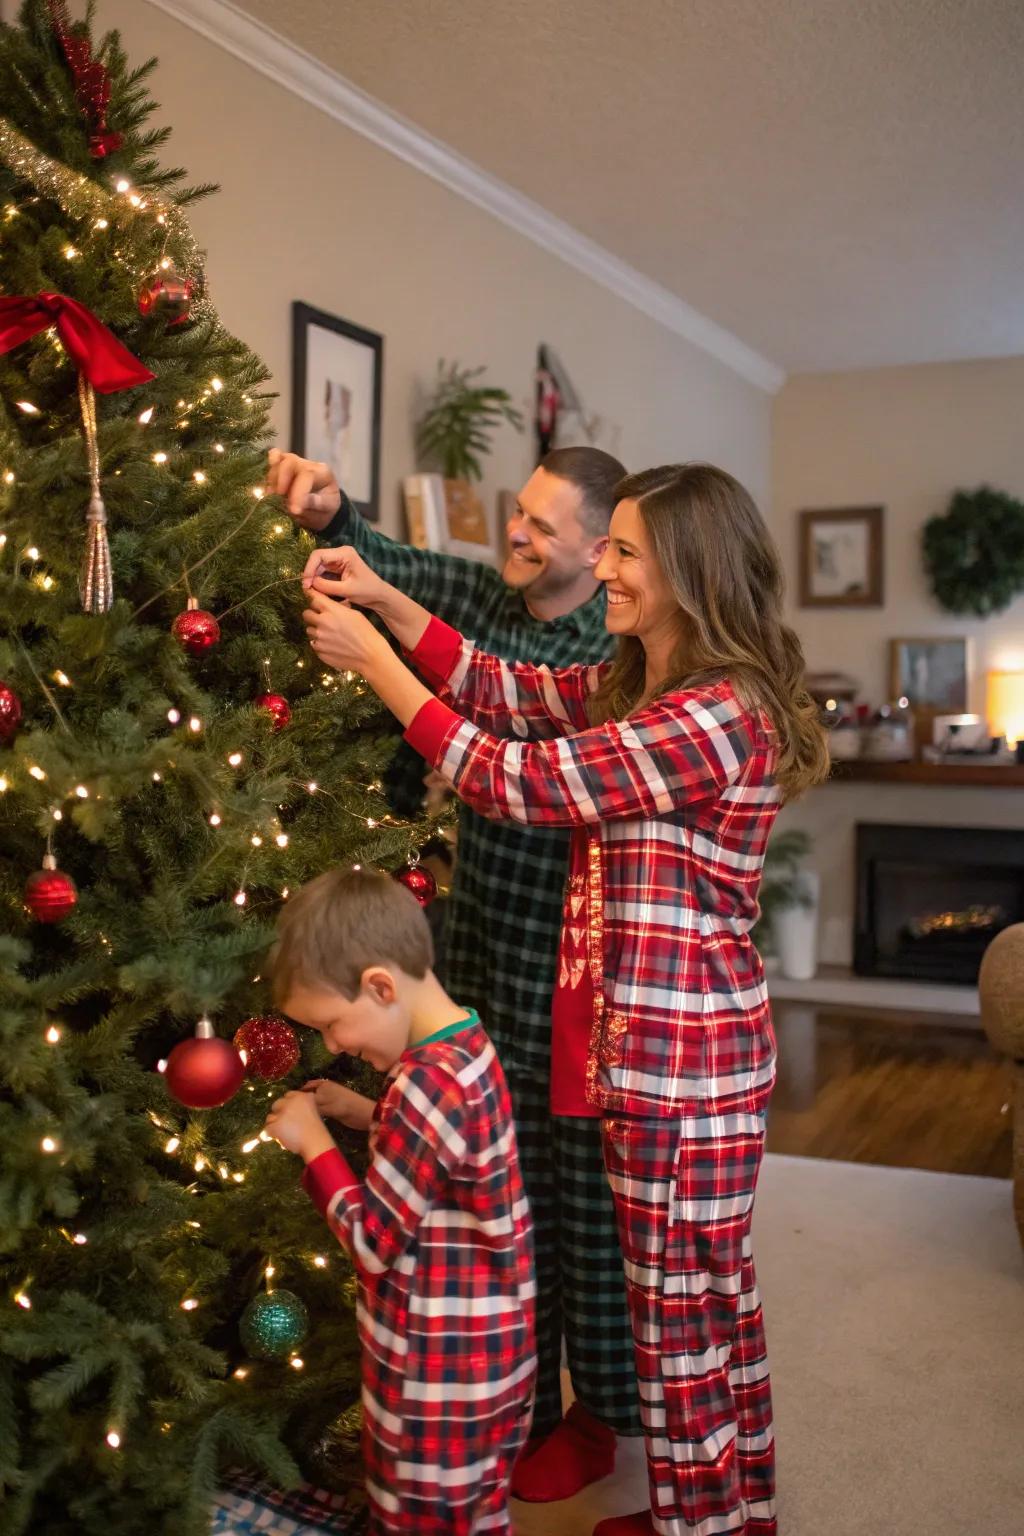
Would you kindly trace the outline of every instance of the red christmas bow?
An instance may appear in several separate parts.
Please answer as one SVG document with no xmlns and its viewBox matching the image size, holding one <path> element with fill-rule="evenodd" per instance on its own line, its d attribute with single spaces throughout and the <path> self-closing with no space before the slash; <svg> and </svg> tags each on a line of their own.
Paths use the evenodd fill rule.
<svg viewBox="0 0 1024 1536">
<path fill-rule="evenodd" d="M 65 0 L 47 0 L 52 27 L 63 51 L 74 82 L 79 105 L 90 126 L 90 152 L 94 158 L 102 158 L 123 145 L 122 135 L 107 129 L 106 117 L 111 91 L 110 77 L 106 67 L 98 60 L 92 58 L 90 39 L 82 29 L 72 33 Z"/>
<path fill-rule="evenodd" d="M 74 299 L 60 294 L 43 292 L 33 296 L 0 298 L 0 353 L 7 352 L 40 332 L 55 326 L 62 343 L 84 377 L 98 393 L 110 393 L 144 384 L 155 377 L 112 333 L 91 311 Z"/>
</svg>

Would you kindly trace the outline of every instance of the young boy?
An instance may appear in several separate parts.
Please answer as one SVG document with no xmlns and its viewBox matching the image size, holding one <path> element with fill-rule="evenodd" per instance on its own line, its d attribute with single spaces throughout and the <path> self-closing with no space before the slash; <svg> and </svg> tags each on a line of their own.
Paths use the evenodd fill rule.
<svg viewBox="0 0 1024 1536">
<path fill-rule="evenodd" d="M 362 1057 L 391 1077 L 378 1105 L 338 1085 L 320 1082 L 276 1100 L 267 1119 L 267 1132 L 307 1163 L 303 1184 L 352 1258 L 359 1278 L 357 1317 L 363 1352 L 364 1451 L 373 1536 L 505 1536 L 510 1530 L 507 1502 L 511 1471 L 529 1428 L 535 1374 L 532 1233 L 519 1168 L 508 1092 L 500 1064 L 477 1016 L 451 1001 L 432 972 L 433 952 L 427 921 L 417 901 L 403 886 L 380 872 L 335 870 L 310 881 L 282 909 L 272 964 L 275 999 L 290 1018 L 319 1031 L 329 1050 Z M 371 1162 L 361 1185 L 322 1122 L 321 1111 L 371 1130 Z"/>
</svg>

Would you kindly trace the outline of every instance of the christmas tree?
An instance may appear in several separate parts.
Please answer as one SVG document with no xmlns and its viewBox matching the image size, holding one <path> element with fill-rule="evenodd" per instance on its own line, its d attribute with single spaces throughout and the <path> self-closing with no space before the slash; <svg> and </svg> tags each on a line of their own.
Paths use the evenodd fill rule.
<svg viewBox="0 0 1024 1536">
<path fill-rule="evenodd" d="M 399 870 L 423 832 L 390 816 L 378 779 L 393 742 L 360 679 L 325 674 L 304 642 L 299 576 L 312 545 L 261 492 L 268 435 L 266 369 L 219 323 L 183 210 L 211 187 L 188 188 L 156 158 L 169 132 L 150 126 L 149 63 L 131 69 L 115 34 L 98 40 L 60 4 L 31 0 L 0 37 L 0 857 L 0 1530 L 61 1536 L 138 1532 L 183 1536 L 208 1530 L 210 1494 L 226 1466 L 252 1467 L 285 1484 L 304 1472 L 327 1482 L 359 1395 L 350 1270 L 297 1186 L 293 1160 L 259 1136 L 269 1099 L 325 1067 L 320 1049 L 272 1019 L 261 969 L 276 914 L 290 887 L 341 861 Z M 248 1078 L 222 1107 L 190 1111 L 173 1096 L 216 1105 L 242 1075 L 232 1037 L 247 1019 Z"/>
</svg>

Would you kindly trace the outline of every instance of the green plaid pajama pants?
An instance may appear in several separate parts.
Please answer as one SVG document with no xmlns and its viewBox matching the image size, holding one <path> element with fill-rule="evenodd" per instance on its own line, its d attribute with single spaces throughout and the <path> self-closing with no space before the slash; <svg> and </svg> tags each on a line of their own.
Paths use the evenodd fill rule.
<svg viewBox="0 0 1024 1536">
<path fill-rule="evenodd" d="M 576 1398 L 596 1417 L 622 1435 L 642 1434 L 633 1340 L 615 1209 L 602 1155 L 601 1122 L 598 1118 L 552 1116 L 549 1106 L 550 1085 L 546 1075 L 506 1072 L 512 1097 L 521 1168 L 534 1222 L 537 1283 L 536 1320 L 538 1375 L 532 1435 L 544 1435 L 556 1426 L 562 1416 L 560 1379 L 561 1345 L 564 1336 L 569 1372 Z"/>
</svg>

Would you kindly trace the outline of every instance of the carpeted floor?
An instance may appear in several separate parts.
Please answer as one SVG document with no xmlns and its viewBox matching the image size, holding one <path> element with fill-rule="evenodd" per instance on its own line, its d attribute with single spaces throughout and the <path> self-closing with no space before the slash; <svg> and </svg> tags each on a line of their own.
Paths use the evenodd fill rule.
<svg viewBox="0 0 1024 1536">
<path fill-rule="evenodd" d="M 755 1256 L 763 1292 L 775 1394 L 778 1447 L 780 1536 L 1018 1536 L 1024 1528 L 1024 1262 L 1012 1218 L 1010 1188 L 1006 1181 L 771 1155 L 763 1172 L 755 1225 Z M 640 1446 L 628 1446 L 614 1476 L 558 1506 L 513 1505 L 517 1536 L 589 1536 L 596 1518 L 642 1508 L 647 1499 Z"/>
</svg>

